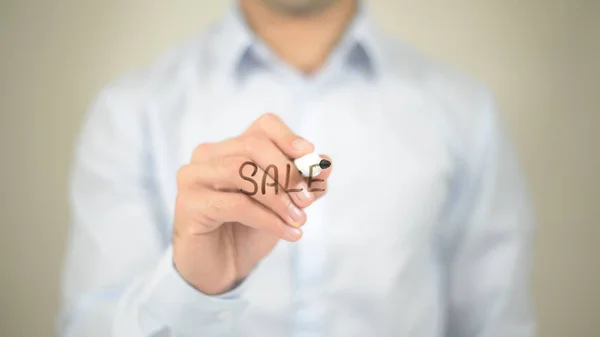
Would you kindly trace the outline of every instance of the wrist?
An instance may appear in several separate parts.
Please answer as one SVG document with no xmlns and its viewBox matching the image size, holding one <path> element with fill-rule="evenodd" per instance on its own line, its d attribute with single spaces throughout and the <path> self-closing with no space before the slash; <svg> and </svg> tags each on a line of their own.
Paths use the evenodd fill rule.
<svg viewBox="0 0 600 337">
<path fill-rule="evenodd" d="M 174 239 L 173 246 L 173 265 L 175 269 L 188 284 L 200 292 L 207 295 L 219 295 L 228 291 L 236 287 L 240 281 L 237 275 L 233 258 L 233 254 L 223 247 L 218 246 L 218 242 L 214 238 L 207 236 L 195 236 L 190 239 L 184 239 L 180 238 Z"/>
</svg>

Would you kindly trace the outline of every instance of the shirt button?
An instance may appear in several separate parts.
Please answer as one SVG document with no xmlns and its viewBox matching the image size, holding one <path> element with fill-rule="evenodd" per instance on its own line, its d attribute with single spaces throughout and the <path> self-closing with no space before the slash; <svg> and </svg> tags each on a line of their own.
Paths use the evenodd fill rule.
<svg viewBox="0 0 600 337">
<path fill-rule="evenodd" d="M 232 314 L 230 310 L 222 310 L 218 315 L 218 319 L 222 321 L 226 321 L 231 319 L 232 315 Z"/>
</svg>

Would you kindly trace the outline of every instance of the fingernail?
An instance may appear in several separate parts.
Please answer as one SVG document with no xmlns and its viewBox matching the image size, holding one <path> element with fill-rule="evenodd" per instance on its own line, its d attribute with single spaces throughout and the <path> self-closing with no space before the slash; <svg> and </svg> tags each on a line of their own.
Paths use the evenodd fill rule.
<svg viewBox="0 0 600 337">
<path fill-rule="evenodd" d="M 304 139 L 300 138 L 298 138 L 292 142 L 292 146 L 297 150 L 303 150 L 307 149 L 311 147 L 311 143 Z"/>
<path fill-rule="evenodd" d="M 302 210 L 301 210 L 292 203 L 291 202 L 289 209 L 289 214 L 292 219 L 293 220 L 296 227 L 300 226 L 304 219 L 303 215 L 304 215 Z"/>
<path fill-rule="evenodd" d="M 302 237 L 302 232 L 299 228 L 295 228 L 290 226 L 285 225 L 285 238 L 288 240 L 292 241 L 296 241 Z"/>
</svg>

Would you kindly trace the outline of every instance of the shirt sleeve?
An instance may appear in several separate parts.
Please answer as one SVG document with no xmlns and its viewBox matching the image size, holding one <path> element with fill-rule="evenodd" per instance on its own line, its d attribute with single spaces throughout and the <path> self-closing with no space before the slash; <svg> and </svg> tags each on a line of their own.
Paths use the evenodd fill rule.
<svg viewBox="0 0 600 337">
<path fill-rule="evenodd" d="M 452 232 L 449 248 L 445 255 L 447 272 L 447 336 L 454 337 L 530 337 L 535 336 L 535 324 L 530 292 L 530 276 L 534 219 L 524 181 L 515 153 L 508 141 L 497 115 L 493 100 L 487 95 L 475 123 L 475 132 L 470 142 L 462 173 L 457 184 L 457 198 L 448 217 Z"/>
<path fill-rule="evenodd" d="M 76 149 L 71 181 L 70 205 L 72 221 L 64 265 L 62 283 L 62 313 L 59 325 L 60 335 L 64 337 L 143 337 L 186 334 L 197 336 L 232 336 L 234 322 L 246 305 L 241 296 L 243 285 L 221 296 L 206 296 L 183 280 L 173 265 L 169 219 L 159 199 L 151 164 L 152 152 L 149 147 L 146 116 L 141 105 L 136 102 L 136 91 L 123 83 L 106 88 L 90 108 Z"/>
</svg>

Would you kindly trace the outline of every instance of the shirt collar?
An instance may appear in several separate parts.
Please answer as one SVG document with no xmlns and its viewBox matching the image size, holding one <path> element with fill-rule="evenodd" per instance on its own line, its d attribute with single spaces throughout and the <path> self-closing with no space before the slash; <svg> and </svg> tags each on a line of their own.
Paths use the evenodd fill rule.
<svg viewBox="0 0 600 337">
<path fill-rule="evenodd" d="M 213 46 L 214 58 L 216 65 L 227 72 L 231 76 L 237 79 L 254 70 L 269 66 L 266 48 L 260 39 L 248 25 L 238 4 L 232 6 L 219 26 Z M 377 75 L 380 71 L 382 59 L 376 37 L 377 33 L 364 4 L 359 0 L 359 6 L 356 14 L 334 52 L 341 55 L 345 66 L 354 67 L 370 75 Z"/>
<path fill-rule="evenodd" d="M 373 22 L 371 20 L 367 9 L 363 3 L 359 0 L 358 5 L 358 10 L 337 47 L 334 53 L 341 53 L 346 65 L 353 67 L 365 72 L 369 75 L 377 75 L 380 71 L 382 62 L 380 46 L 377 39 L 377 32 Z"/>
</svg>

